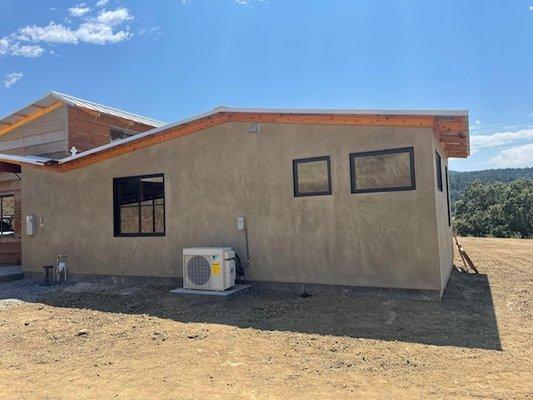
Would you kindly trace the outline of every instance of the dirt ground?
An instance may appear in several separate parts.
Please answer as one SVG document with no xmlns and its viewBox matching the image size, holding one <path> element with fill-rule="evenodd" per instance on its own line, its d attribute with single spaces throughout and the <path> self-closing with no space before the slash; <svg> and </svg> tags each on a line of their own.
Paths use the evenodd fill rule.
<svg viewBox="0 0 533 400">
<path fill-rule="evenodd" d="M 167 290 L 144 287 L 117 287 L 84 283 L 50 288 L 24 280 L 0 284 L 0 399 L 366 399 L 533 399 L 532 326 L 531 294 L 533 273 L 533 240 L 464 238 L 462 243 L 480 271 L 480 276 L 454 271 L 442 302 L 433 302 L 358 296 L 344 292 L 303 297 L 298 294 L 253 291 L 228 301 L 215 301 L 174 297 Z"/>
</svg>

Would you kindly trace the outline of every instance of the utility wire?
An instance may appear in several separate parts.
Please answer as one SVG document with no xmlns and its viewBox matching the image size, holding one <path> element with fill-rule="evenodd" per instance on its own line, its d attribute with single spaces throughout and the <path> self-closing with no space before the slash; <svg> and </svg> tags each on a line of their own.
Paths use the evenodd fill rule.
<svg viewBox="0 0 533 400">
<path fill-rule="evenodd" d="M 502 124 L 498 125 L 482 126 L 475 126 L 471 128 L 470 127 L 470 131 L 478 130 L 482 130 L 503 127 L 513 127 L 522 125 L 533 124 L 533 120 L 528 120 L 526 121 L 520 122 L 512 124 Z"/>
</svg>

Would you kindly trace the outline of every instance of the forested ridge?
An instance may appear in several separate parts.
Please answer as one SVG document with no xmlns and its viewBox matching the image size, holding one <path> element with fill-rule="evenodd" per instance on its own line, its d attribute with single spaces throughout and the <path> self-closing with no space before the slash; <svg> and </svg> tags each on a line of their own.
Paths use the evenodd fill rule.
<svg viewBox="0 0 533 400">
<path fill-rule="evenodd" d="M 508 168 L 466 172 L 450 171 L 450 194 L 452 201 L 453 225 L 458 234 L 464 236 L 481 236 L 533 238 L 533 168 Z"/>
</svg>

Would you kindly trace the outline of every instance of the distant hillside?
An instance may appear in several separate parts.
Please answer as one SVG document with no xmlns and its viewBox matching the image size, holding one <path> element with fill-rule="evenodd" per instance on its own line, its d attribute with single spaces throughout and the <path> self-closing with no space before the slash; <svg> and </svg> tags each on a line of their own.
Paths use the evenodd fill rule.
<svg viewBox="0 0 533 400">
<path fill-rule="evenodd" d="M 533 180 L 533 167 L 526 168 L 516 168 L 492 169 L 477 171 L 470 171 L 464 172 L 450 171 L 450 193 L 451 201 L 455 202 L 468 186 L 471 183 L 477 180 L 483 183 L 490 183 L 501 182 L 506 183 L 514 181 L 521 178 L 526 179 Z"/>
</svg>

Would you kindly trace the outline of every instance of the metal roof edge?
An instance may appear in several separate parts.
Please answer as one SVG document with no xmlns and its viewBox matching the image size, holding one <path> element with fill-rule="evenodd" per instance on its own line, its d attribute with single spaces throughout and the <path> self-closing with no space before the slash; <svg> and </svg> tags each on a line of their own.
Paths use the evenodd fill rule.
<svg viewBox="0 0 533 400">
<path fill-rule="evenodd" d="M 350 115 L 392 115 L 399 116 L 403 115 L 410 116 L 428 116 L 451 117 L 459 116 L 464 117 L 468 116 L 468 110 L 457 109 L 449 110 L 444 109 L 428 110 L 416 109 L 410 110 L 388 109 L 297 109 L 281 108 L 277 109 L 263 108 L 237 108 L 222 106 L 218 106 L 214 110 L 222 112 L 264 113 L 295 114 L 325 114 L 342 115 L 346 114 Z"/>
<path fill-rule="evenodd" d="M 0 161 L 8 162 L 20 163 L 24 163 L 34 165 L 45 165 L 55 161 L 54 159 L 45 157 L 33 156 L 21 156 L 8 154 L 0 153 Z"/>
</svg>

